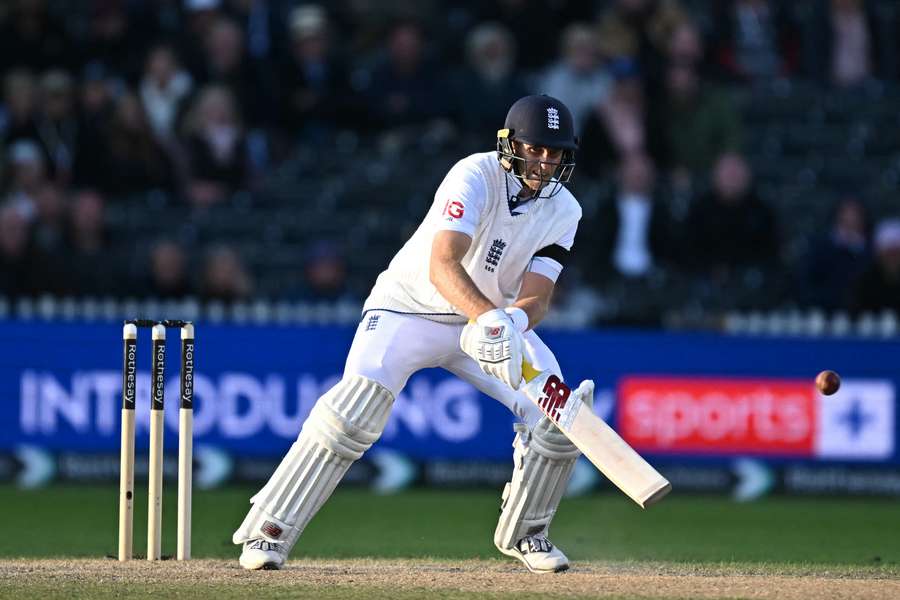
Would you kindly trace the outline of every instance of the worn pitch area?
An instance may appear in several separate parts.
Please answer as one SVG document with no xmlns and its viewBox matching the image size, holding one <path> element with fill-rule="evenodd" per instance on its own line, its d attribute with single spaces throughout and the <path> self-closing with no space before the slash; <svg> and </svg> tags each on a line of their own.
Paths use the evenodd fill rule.
<svg viewBox="0 0 900 600">
<path fill-rule="evenodd" d="M 243 571 L 234 560 L 163 561 L 154 563 L 138 560 L 123 564 L 111 559 L 15 559 L 0 561 L 0 598 L 61 598 L 72 597 L 123 598 L 148 596 L 222 599 L 243 597 L 396 598 L 516 598 L 526 594 L 548 594 L 556 597 L 639 598 L 757 598 L 801 599 L 816 598 L 879 599 L 900 598 L 900 575 L 893 569 L 844 566 L 837 567 L 748 564 L 723 565 L 662 563 L 575 562 L 571 571 L 553 575 L 530 575 L 514 562 L 497 560 L 466 561 L 351 559 L 294 559 L 284 571 Z"/>
</svg>

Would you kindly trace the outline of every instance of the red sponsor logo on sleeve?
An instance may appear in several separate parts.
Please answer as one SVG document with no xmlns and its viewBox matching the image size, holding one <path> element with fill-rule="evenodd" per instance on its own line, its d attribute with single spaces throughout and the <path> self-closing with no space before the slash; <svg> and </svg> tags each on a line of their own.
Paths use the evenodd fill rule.
<svg viewBox="0 0 900 600">
<path fill-rule="evenodd" d="M 812 456 L 815 442 L 818 405 L 814 386 L 808 382 L 783 379 L 627 377 L 619 383 L 618 422 L 621 436 L 638 450 L 703 454 L 755 454 L 801 456 Z"/>
<path fill-rule="evenodd" d="M 443 214 L 445 214 L 452 218 L 458 219 L 462 217 L 464 213 L 464 205 L 460 202 L 456 200 L 450 200 L 448 199 L 443 210 Z"/>
</svg>

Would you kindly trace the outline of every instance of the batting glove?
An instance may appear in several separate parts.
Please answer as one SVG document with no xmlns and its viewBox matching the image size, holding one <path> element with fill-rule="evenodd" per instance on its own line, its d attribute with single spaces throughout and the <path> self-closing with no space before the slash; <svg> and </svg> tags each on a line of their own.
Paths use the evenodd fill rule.
<svg viewBox="0 0 900 600">
<path fill-rule="evenodd" d="M 484 372 L 502 381 L 514 389 L 518 389 L 522 379 L 522 366 L 524 343 L 521 333 L 508 314 L 502 309 L 494 309 L 479 316 L 475 322 L 467 324 L 463 329 L 460 339 L 460 348 L 476 361 Z"/>
</svg>

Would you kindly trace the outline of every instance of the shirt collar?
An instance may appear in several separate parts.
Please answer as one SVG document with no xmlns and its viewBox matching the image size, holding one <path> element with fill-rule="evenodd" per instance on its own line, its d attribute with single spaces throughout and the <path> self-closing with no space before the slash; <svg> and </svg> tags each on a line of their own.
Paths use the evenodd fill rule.
<svg viewBox="0 0 900 600">
<path fill-rule="evenodd" d="M 524 187 L 518 178 L 506 172 L 506 185 L 508 209 L 511 215 L 515 216 L 524 213 L 523 207 L 527 206 L 533 199 L 529 197 L 524 198 L 520 198 L 518 194 Z"/>
</svg>

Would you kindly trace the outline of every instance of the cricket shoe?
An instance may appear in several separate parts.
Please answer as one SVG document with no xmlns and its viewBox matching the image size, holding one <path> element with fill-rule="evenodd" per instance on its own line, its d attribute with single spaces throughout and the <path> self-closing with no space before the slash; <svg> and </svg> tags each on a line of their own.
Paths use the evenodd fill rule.
<svg viewBox="0 0 900 600">
<path fill-rule="evenodd" d="M 247 541 L 243 545 L 243 549 L 239 561 L 240 565 L 245 569 L 250 570 L 276 570 L 282 568 L 285 562 L 288 550 L 285 544 L 270 542 L 264 539 L 256 539 Z"/>
<path fill-rule="evenodd" d="M 533 573 L 550 573 L 566 571 L 569 567 L 569 561 L 563 552 L 552 544 L 543 534 L 522 537 L 512 548 L 497 548 L 504 554 L 517 558 Z"/>
</svg>

